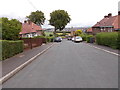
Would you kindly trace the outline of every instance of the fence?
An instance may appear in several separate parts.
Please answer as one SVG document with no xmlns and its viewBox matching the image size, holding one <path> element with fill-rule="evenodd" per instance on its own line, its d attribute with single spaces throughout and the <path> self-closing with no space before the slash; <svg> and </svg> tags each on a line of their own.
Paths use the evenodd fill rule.
<svg viewBox="0 0 120 90">
<path fill-rule="evenodd" d="M 21 40 L 25 41 L 24 42 L 24 49 L 32 49 L 34 47 L 40 46 L 44 43 L 46 43 L 46 39 L 44 38 L 22 38 Z"/>
</svg>

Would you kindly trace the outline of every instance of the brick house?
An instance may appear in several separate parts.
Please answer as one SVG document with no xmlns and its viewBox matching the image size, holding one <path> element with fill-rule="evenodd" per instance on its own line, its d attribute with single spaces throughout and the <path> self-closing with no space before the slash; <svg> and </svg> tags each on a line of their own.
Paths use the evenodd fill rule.
<svg viewBox="0 0 120 90">
<path fill-rule="evenodd" d="M 87 34 L 92 34 L 93 30 L 92 31 L 92 26 L 90 29 L 89 27 L 86 31 Z"/>
<path fill-rule="evenodd" d="M 19 32 L 20 36 L 21 37 L 31 37 L 38 36 L 42 35 L 43 29 L 39 26 L 29 20 L 28 21 L 24 21 L 24 23 L 22 23 L 22 29 L 20 33 Z"/>
<path fill-rule="evenodd" d="M 119 10 L 118 15 L 114 16 L 113 17 L 111 13 L 110 12 L 107 16 L 103 16 L 105 17 L 100 21 L 95 24 L 92 28 L 92 30 L 91 30 L 88 30 L 88 33 L 90 31 L 91 34 L 91 31 L 92 31 L 92 34 L 95 35 L 96 33 L 103 32 L 113 32 L 120 31 L 120 12 Z"/>
</svg>

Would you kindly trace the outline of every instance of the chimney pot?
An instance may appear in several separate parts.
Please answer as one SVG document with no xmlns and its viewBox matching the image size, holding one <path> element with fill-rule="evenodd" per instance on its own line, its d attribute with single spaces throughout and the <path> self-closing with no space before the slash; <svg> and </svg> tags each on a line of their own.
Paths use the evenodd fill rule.
<svg viewBox="0 0 120 90">
<path fill-rule="evenodd" d="M 24 23 L 28 22 L 26 21 L 25 19 Z"/>
<path fill-rule="evenodd" d="M 104 18 L 107 18 L 109 16 L 104 16 Z"/>
<path fill-rule="evenodd" d="M 118 11 L 118 15 L 120 15 L 120 11 Z"/>
<path fill-rule="evenodd" d="M 112 15 L 112 13 L 110 13 L 109 12 L 108 17 L 111 17 Z"/>
<path fill-rule="evenodd" d="M 29 26 L 31 22 L 29 19 L 28 22 Z"/>
</svg>

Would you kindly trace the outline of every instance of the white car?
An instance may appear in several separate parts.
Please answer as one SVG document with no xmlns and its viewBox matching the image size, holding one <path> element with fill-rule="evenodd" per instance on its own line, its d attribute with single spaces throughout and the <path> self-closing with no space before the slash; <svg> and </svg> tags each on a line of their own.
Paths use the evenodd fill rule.
<svg viewBox="0 0 120 90">
<path fill-rule="evenodd" d="M 61 40 L 62 42 L 62 37 L 59 37 Z"/>
<path fill-rule="evenodd" d="M 82 42 L 82 37 L 78 36 L 77 35 L 74 39 L 74 42 Z"/>
<path fill-rule="evenodd" d="M 72 40 L 73 42 L 75 39 L 75 37 L 73 37 Z"/>
</svg>

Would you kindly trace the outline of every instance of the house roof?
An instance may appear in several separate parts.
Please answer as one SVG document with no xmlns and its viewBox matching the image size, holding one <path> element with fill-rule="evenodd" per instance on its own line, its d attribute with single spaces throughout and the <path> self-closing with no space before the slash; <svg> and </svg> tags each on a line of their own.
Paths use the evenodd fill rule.
<svg viewBox="0 0 120 90">
<path fill-rule="evenodd" d="M 92 32 L 92 28 L 88 28 L 87 31 L 88 32 Z"/>
<path fill-rule="evenodd" d="M 115 29 L 120 29 L 120 15 L 117 15 L 116 18 L 113 23 Z"/>
<path fill-rule="evenodd" d="M 118 21 L 118 18 L 120 18 L 120 15 L 115 15 L 117 16 L 104 17 L 101 21 L 96 23 L 93 27 L 114 27 L 116 29 L 120 28 L 120 25 L 118 25 L 118 22 L 120 23 L 119 21 L 120 21 L 120 20 Z"/>
<path fill-rule="evenodd" d="M 22 31 L 18 34 L 24 34 L 28 33 L 37 32 L 39 30 L 44 30 L 39 26 L 37 25 L 30 21 L 31 22 L 26 22 L 22 24 Z"/>
</svg>

